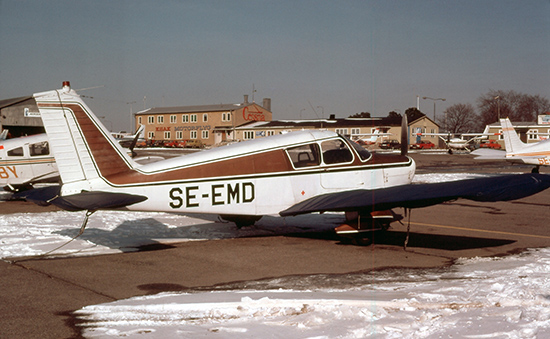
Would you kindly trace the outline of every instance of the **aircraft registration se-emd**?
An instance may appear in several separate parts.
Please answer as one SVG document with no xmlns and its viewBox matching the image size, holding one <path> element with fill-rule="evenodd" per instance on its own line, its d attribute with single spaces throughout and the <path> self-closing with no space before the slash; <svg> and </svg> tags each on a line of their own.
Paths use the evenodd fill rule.
<svg viewBox="0 0 550 339">
<path fill-rule="evenodd" d="M 56 187 L 42 188 L 20 193 L 23 198 L 42 204 L 53 204 L 70 211 L 86 210 L 88 215 L 99 209 L 119 209 L 187 213 L 216 214 L 241 226 L 250 225 L 265 215 L 288 216 L 307 213 L 331 211 L 346 212 L 350 222 L 336 230 L 344 234 L 384 228 L 398 218 L 393 212 L 384 214 L 376 213 L 398 207 L 412 208 L 432 205 L 460 198 L 482 201 L 497 201 L 517 199 L 539 192 L 550 187 L 550 176 L 539 174 L 506 175 L 431 184 L 411 184 L 416 168 L 414 160 L 407 155 L 407 135 L 403 133 L 401 154 L 373 154 L 356 143 L 331 131 L 311 130 L 294 132 L 233 144 L 148 164 L 138 164 L 127 155 L 68 82 L 64 82 L 63 89 L 34 94 L 58 166 L 62 184 Z M 402 130 L 406 133 L 406 116 Z"/>
</svg>

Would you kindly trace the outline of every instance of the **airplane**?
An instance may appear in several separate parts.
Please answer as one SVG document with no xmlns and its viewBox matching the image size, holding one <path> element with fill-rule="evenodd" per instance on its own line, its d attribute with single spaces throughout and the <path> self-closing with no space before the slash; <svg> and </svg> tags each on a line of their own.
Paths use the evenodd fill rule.
<svg viewBox="0 0 550 339">
<path fill-rule="evenodd" d="M 7 191 L 16 192 L 33 188 L 33 185 L 37 183 L 53 183 L 58 182 L 60 177 L 55 159 L 50 149 L 47 133 L 32 135 L 4 140 L 0 140 L 0 187 Z M 135 158 L 136 154 L 133 150 L 140 134 L 145 126 L 140 126 L 130 143 L 129 148 L 124 148 L 128 154 Z M 133 159 L 140 164 L 162 160 L 165 158 L 158 156 L 146 156 Z"/>
<path fill-rule="evenodd" d="M 483 139 L 487 139 L 488 136 L 499 135 L 499 133 L 416 133 L 416 135 L 421 136 L 438 136 L 446 145 L 448 149 L 448 154 L 453 154 L 453 150 L 462 150 L 470 152 L 473 147 L 472 143 Z M 468 139 L 464 139 L 465 136 Z"/>
<path fill-rule="evenodd" d="M 0 187 L 4 187 L 7 191 L 17 191 L 32 188 L 33 183 L 44 182 L 54 182 L 59 179 L 59 175 L 54 157 L 50 150 L 46 133 L 4 140 L 0 140 Z"/>
<path fill-rule="evenodd" d="M 500 119 L 500 121 L 502 128 L 502 134 L 504 138 L 506 152 L 487 149 L 484 150 L 480 149 L 471 153 L 478 156 L 474 159 L 504 159 L 510 162 L 517 163 L 521 163 L 535 165 L 532 171 L 534 173 L 539 173 L 540 166 L 550 166 L 550 139 L 545 139 L 535 143 L 529 144 L 522 142 L 509 119 L 510 118 Z"/>
<path fill-rule="evenodd" d="M 306 130 L 255 139 L 143 165 L 138 164 L 127 155 L 67 81 L 61 89 L 34 94 L 59 170 L 62 184 L 18 193 L 20 197 L 42 205 L 52 204 L 70 211 L 86 211 L 79 235 L 84 231 L 89 217 L 99 209 L 121 209 L 135 211 L 157 211 L 190 214 L 216 214 L 240 227 L 252 225 L 264 215 L 290 216 L 307 213 L 344 212 L 348 221 L 335 230 L 337 234 L 347 236 L 351 233 L 364 238 L 364 233 L 387 228 L 391 222 L 400 218 L 389 210 L 396 207 L 413 208 L 428 206 L 460 198 L 478 201 L 500 201 L 517 199 L 534 194 L 550 187 L 550 175 L 539 174 L 506 175 L 430 184 L 411 184 L 416 168 L 414 160 L 407 155 L 407 120 L 403 117 L 401 154 L 374 154 L 356 143 L 334 132 L 317 130 Z"/>
</svg>

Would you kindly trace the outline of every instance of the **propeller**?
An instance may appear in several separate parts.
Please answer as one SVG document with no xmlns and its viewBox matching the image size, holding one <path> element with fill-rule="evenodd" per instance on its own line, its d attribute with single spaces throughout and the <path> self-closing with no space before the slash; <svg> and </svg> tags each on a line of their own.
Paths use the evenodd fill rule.
<svg viewBox="0 0 550 339">
<path fill-rule="evenodd" d="M 401 145 L 401 155 L 407 156 L 408 152 L 408 125 L 407 118 L 406 114 L 404 114 L 402 119 L 401 130 L 401 141 L 400 139 Z"/>
</svg>

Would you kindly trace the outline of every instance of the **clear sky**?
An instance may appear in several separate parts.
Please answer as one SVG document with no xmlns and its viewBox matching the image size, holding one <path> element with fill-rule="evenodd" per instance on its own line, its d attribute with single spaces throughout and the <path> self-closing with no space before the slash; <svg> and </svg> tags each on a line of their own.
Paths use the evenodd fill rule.
<svg viewBox="0 0 550 339">
<path fill-rule="evenodd" d="M 60 88 L 63 80 L 69 80 L 75 89 L 104 86 L 79 92 L 97 115 L 106 117 L 106 126 L 115 130 L 130 129 L 130 113 L 150 107 L 242 102 L 244 93 L 252 97 L 253 84 L 255 101 L 261 104 L 263 97 L 272 98 L 273 119 L 313 118 L 335 114 L 338 118 L 365 111 L 377 116 L 385 116 L 392 110 L 403 113 L 408 107 L 416 107 L 418 97 L 447 98 L 436 103 L 438 115 L 449 105 L 460 103 L 476 104 L 476 99 L 490 90 L 511 90 L 550 98 L 550 0 L 394 1 L 300 1 L 236 0 L 228 1 L 52 0 L 0 0 L 0 99 L 29 95 L 36 92 Z M 433 118 L 433 101 L 420 99 L 420 110 Z"/>
</svg>

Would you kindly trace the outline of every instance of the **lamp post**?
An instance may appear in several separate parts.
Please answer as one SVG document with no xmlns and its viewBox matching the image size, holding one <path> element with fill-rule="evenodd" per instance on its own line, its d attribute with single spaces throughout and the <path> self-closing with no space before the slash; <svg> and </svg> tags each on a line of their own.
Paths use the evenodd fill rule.
<svg viewBox="0 0 550 339">
<path fill-rule="evenodd" d="M 497 101 L 497 111 L 498 121 L 496 122 L 500 122 L 500 96 L 497 96 L 493 98 Z"/>
<path fill-rule="evenodd" d="M 442 101 L 446 101 L 446 99 L 444 98 L 432 98 L 424 96 L 423 99 L 428 99 L 433 101 L 434 110 L 433 108 L 434 114 L 434 122 L 436 122 L 436 101 L 440 100 Z"/>
</svg>

